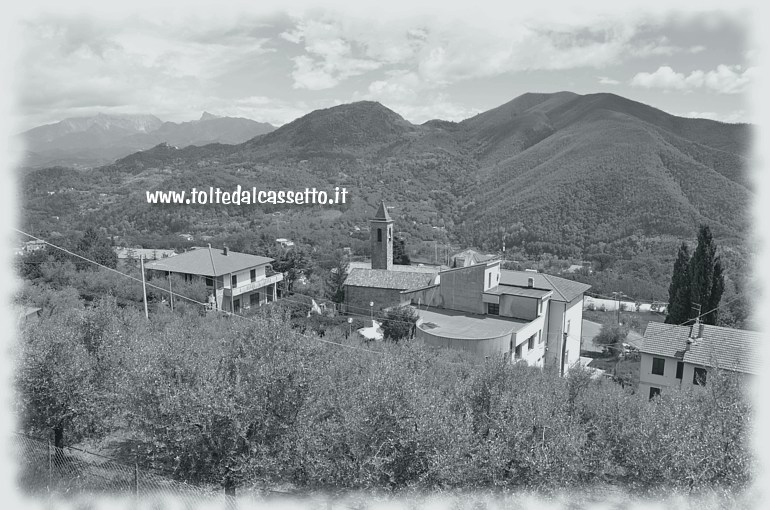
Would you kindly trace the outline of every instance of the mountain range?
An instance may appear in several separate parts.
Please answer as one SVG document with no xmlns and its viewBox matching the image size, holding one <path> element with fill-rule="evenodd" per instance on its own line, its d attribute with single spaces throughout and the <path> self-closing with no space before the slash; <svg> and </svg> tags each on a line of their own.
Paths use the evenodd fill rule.
<svg viewBox="0 0 770 510">
<path fill-rule="evenodd" d="M 79 131 L 51 135 L 50 145 L 93 129 L 101 133 L 135 131 L 118 139 L 153 143 L 161 138 L 172 141 L 132 154 L 93 171 L 88 178 L 102 194 L 141 195 L 145 189 L 186 189 L 196 186 L 255 185 L 275 189 L 348 186 L 353 201 L 330 228 L 365 223 L 380 199 L 393 204 L 403 232 L 424 241 L 436 235 L 430 227 L 445 228 L 453 242 L 495 249 L 514 245 L 532 253 L 551 253 L 571 257 L 644 238 L 663 236 L 691 239 L 700 224 L 707 223 L 718 238 L 744 239 L 750 226 L 746 207 L 753 197 L 749 168 L 751 126 L 677 117 L 618 95 L 561 93 L 525 94 L 503 105 L 460 122 L 434 120 L 415 125 L 378 102 L 365 101 L 314 111 L 281 127 L 236 144 L 216 143 L 194 147 L 191 133 L 208 133 L 209 138 L 226 131 L 202 129 L 220 121 L 229 125 L 233 119 L 204 118 L 192 123 L 174 124 L 147 117 L 97 123 Z M 120 200 L 108 206 L 128 218 L 147 214 L 151 207 L 137 200 Z M 179 219 L 194 225 L 198 214 L 208 217 L 223 213 L 217 210 L 197 211 L 176 206 Z M 39 192 L 48 185 L 31 176 L 27 184 Z M 300 209 L 285 212 L 303 222 Z M 261 214 L 254 210 L 237 212 L 252 217 Z M 31 130 L 42 139 L 44 131 Z"/>
<path fill-rule="evenodd" d="M 33 128 L 18 135 L 26 148 L 22 166 L 36 168 L 55 166 L 64 166 L 78 168 L 90 168 L 112 163 L 117 159 L 137 151 L 147 149 L 162 143 L 183 147 L 191 145 L 203 145 L 212 143 L 237 144 L 275 129 L 272 125 L 242 118 L 220 117 L 204 112 L 199 120 L 179 123 L 165 122 L 153 115 L 115 115 L 99 114 L 89 117 L 69 118 L 56 123 Z"/>
</svg>

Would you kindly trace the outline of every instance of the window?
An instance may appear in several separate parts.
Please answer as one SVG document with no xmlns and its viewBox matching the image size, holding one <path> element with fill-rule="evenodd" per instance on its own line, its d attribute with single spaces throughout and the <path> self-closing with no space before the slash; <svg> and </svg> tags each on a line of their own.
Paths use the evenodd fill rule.
<svg viewBox="0 0 770 510">
<path fill-rule="evenodd" d="M 377 242 L 382 242 L 382 229 L 378 228 L 377 231 Z"/>
<path fill-rule="evenodd" d="M 492 288 L 490 287 L 492 286 L 491 283 L 491 279 L 492 275 L 490 272 L 488 275 L 488 287 Z"/>
<path fill-rule="evenodd" d="M 535 336 L 537 336 L 533 334 L 532 336 L 528 338 L 528 340 L 527 344 L 528 350 L 532 350 L 534 348 L 534 344 Z"/>
<path fill-rule="evenodd" d="M 213 277 L 205 277 L 205 285 L 211 287 L 213 287 L 214 283 Z"/>
<path fill-rule="evenodd" d="M 487 305 L 487 313 L 490 315 L 499 315 L 499 304 L 489 303 Z"/>
<path fill-rule="evenodd" d="M 256 269 L 251 269 L 250 272 L 250 278 L 251 282 L 255 282 L 256 280 Z"/>
<path fill-rule="evenodd" d="M 237 285 L 237 275 L 232 275 L 231 278 L 231 285 L 232 287 L 236 287 Z"/>
<path fill-rule="evenodd" d="M 676 378 L 681 380 L 682 378 L 683 380 L 683 373 L 684 363 L 680 361 L 681 362 L 677 362 L 676 374 Z"/>
<path fill-rule="evenodd" d="M 649 395 L 649 399 L 651 399 L 661 394 L 661 389 L 656 387 L 650 387 Z"/>
<path fill-rule="evenodd" d="M 184 274 L 184 281 L 187 283 L 192 283 L 193 281 L 193 275 L 189 274 Z"/>
<path fill-rule="evenodd" d="M 258 292 L 256 293 L 252 293 L 249 298 L 250 300 L 250 306 L 258 306 L 259 304 L 259 294 Z"/>
<path fill-rule="evenodd" d="M 706 382 L 707 372 L 705 368 L 694 368 L 693 379 L 693 384 L 703 386 L 705 386 Z"/>
<path fill-rule="evenodd" d="M 521 350 L 522 345 L 521 344 L 517 346 L 516 345 L 514 358 L 517 359 L 521 359 L 522 355 L 522 348 Z"/>
<path fill-rule="evenodd" d="M 665 361 L 665 358 L 653 358 L 652 363 L 652 374 L 664 376 Z"/>
<path fill-rule="evenodd" d="M 392 241 L 392 228 L 389 226 L 387 230 L 388 232 L 388 241 Z"/>
</svg>

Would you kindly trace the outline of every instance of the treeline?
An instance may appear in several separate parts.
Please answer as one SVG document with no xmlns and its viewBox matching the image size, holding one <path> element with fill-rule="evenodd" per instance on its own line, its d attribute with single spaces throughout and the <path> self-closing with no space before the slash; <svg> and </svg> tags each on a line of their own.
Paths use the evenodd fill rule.
<svg viewBox="0 0 770 510">
<path fill-rule="evenodd" d="M 120 307 L 108 298 L 91 307 L 62 309 L 23 329 L 15 351 L 16 410 L 25 433 L 51 436 L 58 444 L 100 443 L 103 451 L 146 468 L 162 468 L 179 480 L 236 488 L 289 483 L 305 489 L 379 488 L 396 489 L 502 488 L 544 490 L 579 487 L 609 482 L 633 491 L 704 488 L 737 491 L 748 485 L 755 469 L 749 440 L 753 409 L 736 381 L 727 377 L 709 377 L 709 386 L 690 393 L 668 393 L 650 402 L 607 380 L 594 380 L 577 368 L 564 378 L 536 368 L 470 359 L 457 351 L 433 350 L 411 342 L 363 344 L 345 336 L 343 328 L 329 329 L 322 339 L 293 329 L 288 318 L 273 310 L 245 319 L 201 315 L 189 308 L 161 309 L 148 320 L 134 307 Z"/>
</svg>

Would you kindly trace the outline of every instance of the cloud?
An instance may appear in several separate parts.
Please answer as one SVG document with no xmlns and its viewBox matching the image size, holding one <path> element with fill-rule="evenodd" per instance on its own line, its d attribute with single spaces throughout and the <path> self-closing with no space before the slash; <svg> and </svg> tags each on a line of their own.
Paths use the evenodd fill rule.
<svg viewBox="0 0 770 510">
<path fill-rule="evenodd" d="M 681 117 L 706 119 L 729 123 L 746 123 L 751 122 L 746 111 L 741 109 L 730 112 L 726 114 L 719 114 L 715 112 L 707 111 L 690 111 L 690 112 L 674 114 Z"/>
<path fill-rule="evenodd" d="M 605 85 L 619 85 L 621 82 L 617 80 L 604 76 L 599 76 L 599 83 Z"/>
<path fill-rule="evenodd" d="M 367 57 L 360 51 L 354 51 L 352 42 L 343 37 L 341 27 L 336 24 L 313 20 L 299 22 L 295 29 L 281 33 L 280 37 L 292 43 L 304 46 L 305 54 L 293 58 L 294 68 L 292 75 L 294 89 L 320 90 L 332 88 L 344 80 L 379 68 L 382 64 L 378 61 Z"/>
<path fill-rule="evenodd" d="M 644 72 L 637 73 L 629 83 L 633 86 L 654 89 L 686 91 L 697 89 L 704 89 L 723 94 L 736 94 L 745 92 L 756 72 L 756 67 L 751 67 L 743 70 L 741 66 L 718 65 L 716 69 L 710 71 L 694 70 L 688 75 L 674 71 L 670 66 L 662 66 L 652 73 Z"/>
</svg>

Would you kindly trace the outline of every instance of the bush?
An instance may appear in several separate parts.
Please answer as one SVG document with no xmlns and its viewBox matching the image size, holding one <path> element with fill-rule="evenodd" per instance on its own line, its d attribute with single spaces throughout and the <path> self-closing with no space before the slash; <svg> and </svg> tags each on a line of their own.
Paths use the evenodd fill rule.
<svg viewBox="0 0 770 510">
<path fill-rule="evenodd" d="M 385 314 L 382 321 L 382 329 L 385 338 L 398 342 L 403 339 L 411 338 L 412 332 L 419 317 L 416 311 L 409 305 L 388 310 Z"/>
</svg>

